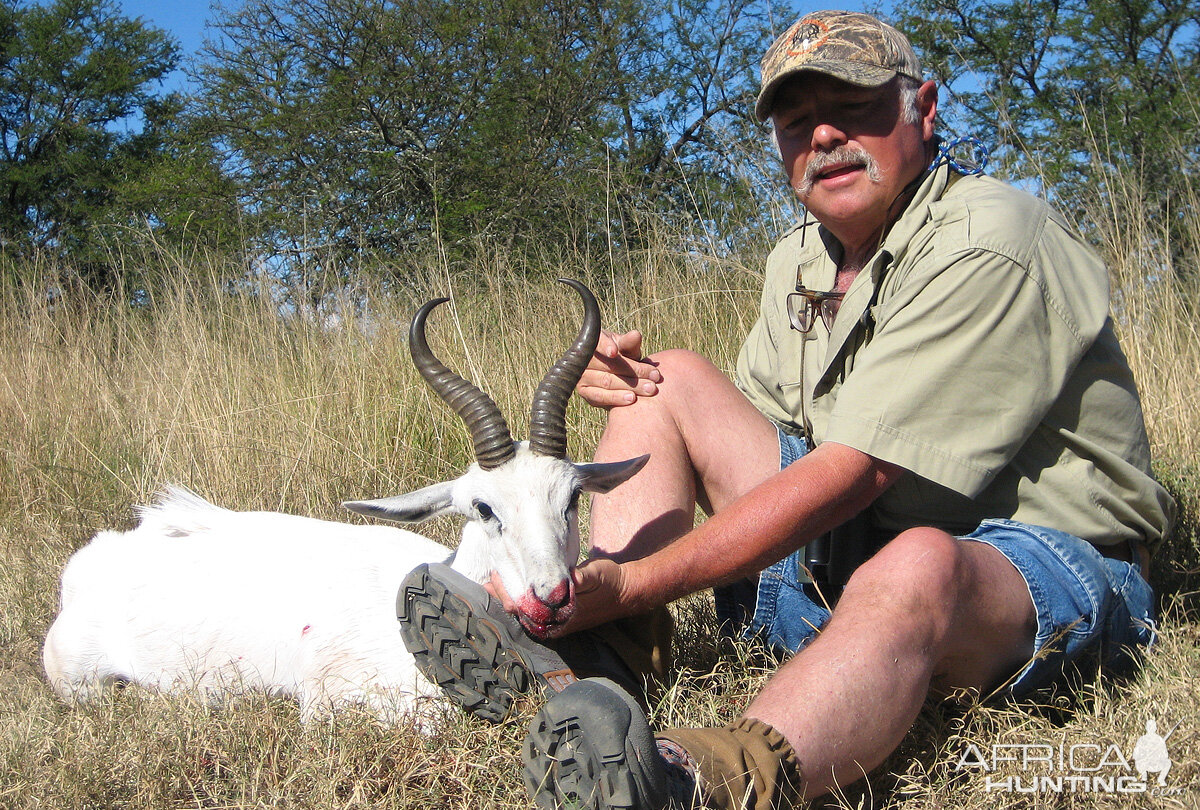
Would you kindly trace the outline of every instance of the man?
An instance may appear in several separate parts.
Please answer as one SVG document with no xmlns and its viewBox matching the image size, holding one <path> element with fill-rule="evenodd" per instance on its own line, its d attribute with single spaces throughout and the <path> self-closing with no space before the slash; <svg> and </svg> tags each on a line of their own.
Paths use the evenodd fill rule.
<svg viewBox="0 0 1200 810">
<path fill-rule="evenodd" d="M 524 753 L 526 783 L 539 806 L 660 808 L 665 806 L 790 807 L 861 777 L 897 748 L 930 691 L 1023 692 L 1055 681 L 1067 663 L 1093 657 L 1110 667 L 1152 636 L 1152 594 L 1144 576 L 1149 555 L 1167 532 L 1174 504 L 1150 476 L 1147 440 L 1136 389 L 1111 328 L 1106 270 L 1059 216 L 1043 202 L 985 177 L 964 175 L 938 154 L 936 84 L 923 80 L 917 58 L 903 35 L 868 15 L 823 10 L 804 16 L 775 42 L 764 57 L 756 115 L 771 122 L 789 183 L 806 209 L 806 221 L 783 238 L 768 260 L 760 314 L 739 355 L 736 386 L 706 359 L 678 350 L 641 358 L 640 334 L 606 335 L 576 391 L 592 405 L 611 409 L 597 460 L 652 453 L 632 498 L 617 491 L 595 501 L 592 560 L 577 571 L 579 607 L 565 634 L 640 616 L 686 594 L 717 587 L 719 611 L 775 645 L 796 650 L 737 722 L 720 729 L 672 729 L 654 738 L 626 680 L 584 679 L 553 696 L 533 720 Z M 832 562 L 868 545 L 830 613 L 806 577 L 806 549 L 825 536 Z M 530 659 L 531 641 L 506 637 L 517 658 Z M 697 502 L 713 517 L 692 529 Z"/>
</svg>

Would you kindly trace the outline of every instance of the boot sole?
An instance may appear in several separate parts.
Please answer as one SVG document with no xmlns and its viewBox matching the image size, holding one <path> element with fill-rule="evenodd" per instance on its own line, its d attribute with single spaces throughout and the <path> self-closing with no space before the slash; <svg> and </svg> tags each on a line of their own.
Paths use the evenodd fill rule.
<svg viewBox="0 0 1200 810">
<path fill-rule="evenodd" d="M 481 586 L 443 564 L 424 564 L 406 575 L 396 599 L 402 639 L 421 673 L 470 714 L 492 723 L 500 723 L 510 715 L 515 698 L 536 688 L 546 692 L 559 692 L 576 679 L 569 666 L 554 652 L 527 637 L 517 620 L 509 615 Z"/>
<path fill-rule="evenodd" d="M 666 806 L 665 780 L 653 736 L 635 699 L 606 678 L 583 679 L 552 699 L 533 717 L 522 750 L 523 779 L 531 799 L 542 810 L 658 810 Z"/>
</svg>

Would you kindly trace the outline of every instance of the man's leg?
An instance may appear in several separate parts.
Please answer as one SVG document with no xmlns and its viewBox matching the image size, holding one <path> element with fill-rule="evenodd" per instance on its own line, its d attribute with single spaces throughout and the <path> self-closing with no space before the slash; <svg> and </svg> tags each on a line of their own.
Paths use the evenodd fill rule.
<svg viewBox="0 0 1200 810">
<path fill-rule="evenodd" d="M 778 471 L 779 447 L 777 428 L 757 411 L 724 373 L 705 358 L 690 351 L 670 350 L 651 357 L 661 374 L 657 395 L 638 399 L 634 404 L 612 409 L 595 457 L 600 462 L 626 457 L 622 453 L 650 454 L 649 462 L 632 481 L 608 495 L 593 498 L 591 552 L 623 561 L 646 555 L 692 529 L 697 504 L 711 513 Z M 649 613 L 614 621 L 565 638 L 555 644 L 579 677 L 597 673 L 612 678 L 612 666 L 597 671 L 588 664 L 595 658 L 595 641 L 618 656 L 642 683 L 649 697 L 668 682 L 671 669 L 670 648 L 674 622 L 665 606 Z M 642 688 L 631 690 L 641 699 Z"/>
<path fill-rule="evenodd" d="M 1037 618 L 1025 581 L 1008 560 L 990 545 L 966 542 L 934 529 L 916 529 L 900 535 L 853 575 L 827 625 L 815 641 L 780 669 L 746 711 L 746 716 L 757 719 L 780 731 L 792 745 L 800 764 L 806 795 L 815 796 L 860 778 L 881 763 L 902 741 L 931 689 L 943 692 L 964 688 L 987 691 L 1020 669 L 1032 654 Z"/>
<path fill-rule="evenodd" d="M 722 371 L 704 357 L 684 350 L 670 350 L 652 356 L 663 376 L 656 395 L 609 411 L 607 426 L 596 451 L 595 461 L 611 461 L 649 453 L 650 461 L 628 485 L 593 499 L 591 541 L 593 551 L 623 561 L 645 556 L 692 529 L 696 504 L 711 514 L 778 471 L 778 438 L 775 426 L 757 411 Z"/>
<path fill-rule="evenodd" d="M 854 573 L 821 636 L 777 672 L 740 721 L 721 729 L 673 729 L 659 735 L 690 757 L 706 793 L 717 807 L 779 808 L 862 778 L 900 744 L 930 690 L 988 689 L 1017 671 L 1032 653 L 1037 618 L 1023 578 L 999 552 L 987 545 L 962 541 L 938 530 L 919 529 L 902 534 Z M 592 704 L 585 692 L 569 690 L 551 701 L 533 721 L 526 758 L 526 783 L 540 786 L 539 802 L 546 806 L 570 796 L 583 799 L 593 787 L 595 793 L 579 803 L 580 807 L 633 807 L 659 810 L 651 804 L 623 804 L 605 795 L 613 770 L 626 777 L 630 772 L 616 752 L 606 751 L 607 761 L 571 765 L 574 773 L 596 774 L 589 786 L 559 782 L 560 762 L 550 754 L 566 733 L 583 740 L 592 730 L 579 724 L 590 722 L 599 728 L 616 718 L 591 717 Z M 644 759 L 654 752 L 638 750 L 628 756 Z"/>
</svg>

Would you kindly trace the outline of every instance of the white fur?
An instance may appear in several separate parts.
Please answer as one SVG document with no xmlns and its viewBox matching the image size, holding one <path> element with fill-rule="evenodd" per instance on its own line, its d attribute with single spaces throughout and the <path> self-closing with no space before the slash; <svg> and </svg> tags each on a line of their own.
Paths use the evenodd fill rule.
<svg viewBox="0 0 1200 810">
<path fill-rule="evenodd" d="M 398 584 L 415 565 L 446 560 L 451 550 L 418 534 L 393 527 L 352 525 L 268 512 L 234 512 L 217 507 L 184 490 L 172 488 L 153 506 L 142 510 L 141 525 L 129 532 L 102 532 L 71 558 L 62 575 L 61 611 L 45 639 L 44 664 L 51 684 L 63 699 L 88 699 L 113 682 L 127 682 L 167 691 L 197 691 L 216 703 L 228 694 L 257 689 L 296 698 L 306 719 L 320 709 L 360 702 L 384 720 L 395 720 L 438 691 L 420 675 L 401 641 L 394 607 Z"/>
</svg>

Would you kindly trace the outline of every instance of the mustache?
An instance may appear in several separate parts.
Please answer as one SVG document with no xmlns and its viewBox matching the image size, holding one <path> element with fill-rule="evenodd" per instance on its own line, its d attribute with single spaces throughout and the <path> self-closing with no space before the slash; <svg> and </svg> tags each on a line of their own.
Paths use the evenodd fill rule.
<svg viewBox="0 0 1200 810">
<path fill-rule="evenodd" d="M 860 165 L 864 167 L 870 180 L 878 182 L 882 177 L 876 160 L 865 150 L 856 146 L 842 145 L 829 152 L 817 153 L 810 159 L 805 168 L 804 176 L 795 189 L 798 196 L 805 197 L 810 193 L 818 175 L 831 166 L 841 164 Z"/>
</svg>

